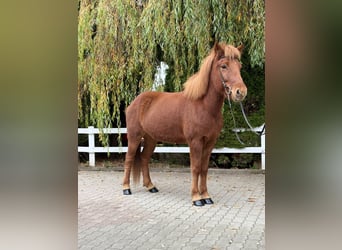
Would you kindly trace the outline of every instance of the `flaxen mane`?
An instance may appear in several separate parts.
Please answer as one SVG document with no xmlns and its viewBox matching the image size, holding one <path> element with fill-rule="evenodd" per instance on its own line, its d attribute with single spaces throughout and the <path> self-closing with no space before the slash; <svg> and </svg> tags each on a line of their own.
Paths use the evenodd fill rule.
<svg viewBox="0 0 342 250">
<path fill-rule="evenodd" d="M 207 91 L 212 62 L 215 56 L 215 52 L 213 49 L 210 54 L 203 60 L 200 70 L 189 78 L 184 84 L 184 93 L 186 97 L 192 100 L 195 100 L 201 98 Z"/>
<path fill-rule="evenodd" d="M 212 63 L 216 55 L 215 49 L 212 49 L 210 53 L 203 61 L 199 71 L 190 77 L 184 84 L 184 89 L 183 93 L 187 98 L 192 100 L 196 100 L 202 97 L 206 94 L 208 86 L 210 74 Z M 229 59 L 240 59 L 241 54 L 239 50 L 234 47 L 230 45 L 222 44 L 218 44 L 223 48 L 224 52 L 223 56 Z"/>
</svg>

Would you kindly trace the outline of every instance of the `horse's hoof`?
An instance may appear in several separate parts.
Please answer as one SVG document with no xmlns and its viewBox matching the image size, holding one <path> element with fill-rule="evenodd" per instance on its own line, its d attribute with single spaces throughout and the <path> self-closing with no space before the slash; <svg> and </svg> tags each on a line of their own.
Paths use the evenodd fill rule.
<svg viewBox="0 0 342 250">
<path fill-rule="evenodd" d="M 202 199 L 203 203 L 209 205 L 214 204 L 213 200 L 210 198 L 204 198 L 206 199 Z"/>
<path fill-rule="evenodd" d="M 159 190 L 155 187 L 152 188 L 148 190 L 148 191 L 152 193 L 157 193 Z"/>
<path fill-rule="evenodd" d="M 123 195 L 131 195 L 132 194 L 130 189 L 124 189 L 123 191 Z"/>
<path fill-rule="evenodd" d="M 197 201 L 193 201 L 193 205 L 196 206 L 204 206 L 205 204 L 203 200 L 195 200 Z"/>
</svg>

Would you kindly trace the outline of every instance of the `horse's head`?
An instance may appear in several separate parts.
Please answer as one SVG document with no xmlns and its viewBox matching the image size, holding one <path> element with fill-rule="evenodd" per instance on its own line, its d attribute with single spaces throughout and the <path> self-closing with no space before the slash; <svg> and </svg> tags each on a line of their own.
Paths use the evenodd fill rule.
<svg viewBox="0 0 342 250">
<path fill-rule="evenodd" d="M 217 72 L 219 76 L 221 84 L 220 88 L 225 92 L 226 97 L 236 102 L 240 102 L 246 97 L 247 93 L 247 88 L 242 78 L 240 73 L 241 67 L 240 59 L 243 46 L 241 45 L 236 48 L 230 45 L 216 43 L 214 47 L 216 58 L 213 66 Z"/>
</svg>

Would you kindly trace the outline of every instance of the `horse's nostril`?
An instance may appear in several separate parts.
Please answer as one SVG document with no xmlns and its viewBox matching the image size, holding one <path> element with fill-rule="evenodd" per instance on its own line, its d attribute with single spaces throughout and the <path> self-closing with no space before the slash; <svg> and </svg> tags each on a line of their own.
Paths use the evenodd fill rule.
<svg viewBox="0 0 342 250">
<path fill-rule="evenodd" d="M 241 95 L 240 89 L 237 89 L 236 93 L 237 95 Z"/>
</svg>

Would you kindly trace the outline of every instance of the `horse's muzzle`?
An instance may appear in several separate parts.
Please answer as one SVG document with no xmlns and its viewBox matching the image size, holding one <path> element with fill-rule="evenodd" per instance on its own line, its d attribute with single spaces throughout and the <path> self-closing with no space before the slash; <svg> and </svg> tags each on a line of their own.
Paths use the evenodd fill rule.
<svg viewBox="0 0 342 250">
<path fill-rule="evenodd" d="M 236 91 L 235 95 L 235 99 L 238 101 L 241 101 L 246 97 L 247 93 L 247 88 L 243 89 L 237 88 Z"/>
<path fill-rule="evenodd" d="M 240 86 L 242 87 L 237 87 L 232 89 L 231 93 L 231 97 L 234 102 L 239 102 L 243 101 L 247 94 L 247 88 L 244 86 Z"/>
</svg>

